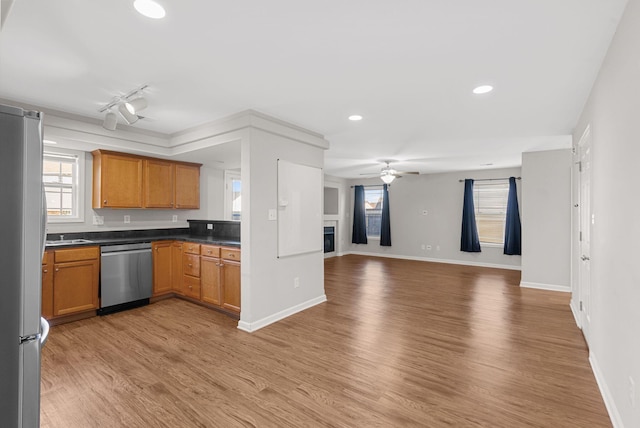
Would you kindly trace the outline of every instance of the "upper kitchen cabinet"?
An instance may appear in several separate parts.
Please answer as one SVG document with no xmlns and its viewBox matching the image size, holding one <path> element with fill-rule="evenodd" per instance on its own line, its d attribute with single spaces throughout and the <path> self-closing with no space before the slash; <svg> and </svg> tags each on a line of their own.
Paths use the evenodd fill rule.
<svg viewBox="0 0 640 428">
<path fill-rule="evenodd" d="M 127 208 L 198 209 L 200 205 L 199 178 L 201 164 L 178 162 L 101 150 L 97 150 L 93 153 L 93 208 Z"/>
<path fill-rule="evenodd" d="M 92 152 L 93 158 L 93 208 L 143 208 L 143 158 L 120 153 L 97 150 Z"/>
<path fill-rule="evenodd" d="M 199 190 L 200 174 L 200 165 L 177 163 L 175 166 L 175 208 L 182 209 L 199 209 L 200 205 L 200 194 Z"/>
</svg>

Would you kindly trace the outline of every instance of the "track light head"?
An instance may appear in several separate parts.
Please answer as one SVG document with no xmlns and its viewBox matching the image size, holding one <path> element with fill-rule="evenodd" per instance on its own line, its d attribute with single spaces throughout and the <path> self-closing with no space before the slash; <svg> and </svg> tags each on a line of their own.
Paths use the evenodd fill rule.
<svg viewBox="0 0 640 428">
<path fill-rule="evenodd" d="M 135 114 L 140 111 L 144 110 L 148 105 L 146 98 L 145 98 L 141 95 L 133 99 L 125 102 L 125 106 L 127 109 L 131 114 Z"/>
<path fill-rule="evenodd" d="M 108 130 L 113 131 L 116 129 L 117 123 L 117 115 L 110 110 L 106 113 L 103 123 L 102 127 Z"/>
<path fill-rule="evenodd" d="M 126 103 L 123 103 L 119 105 L 118 110 L 127 123 L 131 125 L 132 124 L 138 121 L 138 117 L 136 114 L 132 114 L 128 109 L 126 106 Z"/>
</svg>

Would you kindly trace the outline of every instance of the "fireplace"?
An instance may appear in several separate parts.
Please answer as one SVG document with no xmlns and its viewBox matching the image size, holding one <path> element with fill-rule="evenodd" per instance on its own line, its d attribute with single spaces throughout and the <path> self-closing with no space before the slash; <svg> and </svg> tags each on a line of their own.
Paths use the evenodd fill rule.
<svg viewBox="0 0 640 428">
<path fill-rule="evenodd" d="M 326 227 L 325 225 L 324 230 L 324 253 L 331 253 L 335 251 L 335 228 L 334 226 Z"/>
</svg>

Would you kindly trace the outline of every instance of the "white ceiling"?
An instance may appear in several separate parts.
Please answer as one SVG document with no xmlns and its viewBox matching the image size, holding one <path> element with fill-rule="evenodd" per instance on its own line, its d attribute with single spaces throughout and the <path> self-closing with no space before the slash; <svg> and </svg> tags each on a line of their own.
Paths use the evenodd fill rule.
<svg viewBox="0 0 640 428">
<path fill-rule="evenodd" d="M 146 83 L 149 106 L 135 128 L 171 134 L 251 108 L 323 134 L 332 146 L 326 154 L 325 172 L 346 178 L 380 170 L 379 159 L 394 159 L 396 169 L 432 172 L 518 166 L 523 151 L 569 147 L 571 134 L 594 81 L 627 0 L 364 0 L 307 2 L 298 0 L 242 1 L 158 0 L 168 12 L 164 20 L 147 19 L 135 11 L 131 0 L 22 0 L 14 2 L 0 32 L 0 97 L 93 118 L 103 118 L 98 110 L 114 97 Z M 470 93 L 476 85 L 494 84 L 494 92 L 481 96 Z M 355 113 L 365 116 L 361 122 L 350 122 L 346 117 Z M 11 0 L 2 0 L 3 14 Z"/>
</svg>

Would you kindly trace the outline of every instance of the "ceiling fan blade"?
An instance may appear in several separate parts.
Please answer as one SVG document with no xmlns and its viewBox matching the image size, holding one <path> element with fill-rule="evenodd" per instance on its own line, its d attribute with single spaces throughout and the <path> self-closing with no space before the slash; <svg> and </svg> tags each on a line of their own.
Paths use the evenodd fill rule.
<svg viewBox="0 0 640 428">
<path fill-rule="evenodd" d="M 397 171 L 396 170 L 395 175 L 419 175 L 420 173 L 416 171 Z"/>
</svg>

